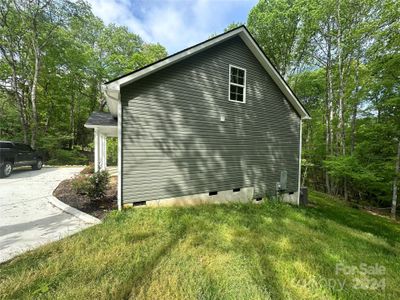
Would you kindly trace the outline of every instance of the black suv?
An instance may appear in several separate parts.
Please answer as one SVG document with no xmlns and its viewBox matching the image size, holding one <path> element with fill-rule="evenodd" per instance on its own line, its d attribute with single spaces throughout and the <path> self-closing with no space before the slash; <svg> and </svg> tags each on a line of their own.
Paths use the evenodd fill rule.
<svg viewBox="0 0 400 300">
<path fill-rule="evenodd" d="M 28 145 L 21 143 L 12 142 L 8 141 L 0 141 L 0 177 L 8 177 L 12 172 L 14 166 L 32 166 L 32 169 L 36 170 L 40 170 L 42 168 L 43 162 L 42 158 L 38 152 L 34 150 Z"/>
</svg>

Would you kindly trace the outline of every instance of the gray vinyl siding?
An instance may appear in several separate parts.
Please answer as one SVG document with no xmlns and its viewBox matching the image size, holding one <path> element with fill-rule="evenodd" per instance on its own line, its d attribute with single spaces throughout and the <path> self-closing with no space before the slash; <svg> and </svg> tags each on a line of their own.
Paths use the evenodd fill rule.
<svg viewBox="0 0 400 300">
<path fill-rule="evenodd" d="M 264 69 L 238 36 L 231 39 L 126 86 L 121 89 L 122 109 L 122 175 L 122 195 L 124 203 L 161 199 L 214 191 L 228 190 L 240 187 L 255 187 L 256 197 L 273 194 L 281 171 L 286 170 L 288 175 L 288 192 L 296 192 L 298 185 L 298 167 L 300 118 Z M 229 64 L 245 68 L 247 75 L 246 103 L 236 103 L 228 100 L 229 86 Z M 220 114 L 225 114 L 225 122 L 220 121 Z"/>
</svg>

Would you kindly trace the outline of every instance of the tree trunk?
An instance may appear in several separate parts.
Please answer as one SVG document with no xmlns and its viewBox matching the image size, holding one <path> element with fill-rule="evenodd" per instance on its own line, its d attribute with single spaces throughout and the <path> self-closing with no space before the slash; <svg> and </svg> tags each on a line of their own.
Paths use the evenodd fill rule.
<svg viewBox="0 0 400 300">
<path fill-rule="evenodd" d="M 336 4 L 337 8 L 337 47 L 338 63 L 339 85 L 339 122 L 338 126 L 339 132 L 339 142 L 341 149 L 341 153 L 344 157 L 346 154 L 345 130 L 344 117 L 344 112 L 345 108 L 344 99 L 344 71 L 342 59 L 343 59 L 342 46 L 342 39 L 341 16 L 341 4 L 340 0 L 337 0 Z M 348 200 L 347 179 L 348 178 L 344 177 L 343 187 L 343 191 L 345 200 Z"/>
<path fill-rule="evenodd" d="M 71 98 L 70 109 L 70 133 L 71 137 L 69 143 L 69 149 L 72 149 L 74 145 L 75 137 L 75 104 L 74 97 L 72 94 Z"/>
<path fill-rule="evenodd" d="M 398 139 L 397 155 L 396 160 L 395 174 L 393 182 L 393 189 L 392 200 L 391 215 L 394 220 L 396 218 L 397 200 L 398 182 L 398 178 L 400 174 L 400 139 Z"/>
<path fill-rule="evenodd" d="M 355 147 L 356 142 L 355 141 L 356 126 L 356 122 L 358 107 L 358 99 L 359 95 L 358 94 L 360 90 L 359 81 L 359 66 L 360 62 L 358 57 L 357 60 L 355 74 L 355 83 L 354 100 L 351 121 L 351 146 L 350 151 L 352 156 L 353 155 Z"/>
<path fill-rule="evenodd" d="M 31 138 L 31 148 L 35 148 L 36 144 L 38 125 L 38 118 L 36 102 L 36 96 L 38 80 L 40 65 L 40 51 L 36 44 L 36 42 L 33 42 L 34 54 L 35 59 L 34 72 L 31 88 L 31 99 L 32 115 L 33 123 L 32 121 Z"/>
<path fill-rule="evenodd" d="M 29 123 L 27 118 L 25 101 L 21 95 L 19 94 L 18 87 L 16 68 L 15 66 L 12 66 L 13 71 L 12 76 L 12 83 L 14 95 L 16 100 L 20 119 L 21 127 L 23 132 L 24 144 L 28 143 L 28 139 Z"/>
<path fill-rule="evenodd" d="M 356 101 L 353 106 L 352 116 L 351 125 L 351 144 L 350 153 L 353 154 L 354 152 L 356 142 L 355 141 L 356 124 L 356 120 L 358 108 L 358 104 Z"/>
<path fill-rule="evenodd" d="M 331 32 L 330 19 L 327 25 L 327 49 L 326 72 L 326 87 L 327 85 L 326 94 L 326 114 L 325 119 L 326 135 L 325 140 L 326 146 L 325 144 L 326 155 L 333 155 L 333 130 L 332 126 L 333 114 L 333 98 L 332 77 L 332 73 L 331 50 L 331 38 L 330 36 Z M 326 189 L 327 193 L 331 193 L 331 181 L 329 175 L 327 171 L 325 171 L 325 181 Z"/>
</svg>

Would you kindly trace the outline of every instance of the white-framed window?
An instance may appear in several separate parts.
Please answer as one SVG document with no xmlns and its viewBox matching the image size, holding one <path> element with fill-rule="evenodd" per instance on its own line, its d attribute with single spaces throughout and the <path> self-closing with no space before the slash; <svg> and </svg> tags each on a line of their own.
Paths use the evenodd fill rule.
<svg viewBox="0 0 400 300">
<path fill-rule="evenodd" d="M 232 101 L 236 102 L 245 103 L 246 101 L 246 69 L 238 67 L 233 65 L 229 65 L 229 100 Z"/>
</svg>

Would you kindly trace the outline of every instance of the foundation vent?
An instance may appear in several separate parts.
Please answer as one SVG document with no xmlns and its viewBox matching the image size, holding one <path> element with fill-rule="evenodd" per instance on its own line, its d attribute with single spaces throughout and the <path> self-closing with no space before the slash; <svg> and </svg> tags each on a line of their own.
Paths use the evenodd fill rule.
<svg viewBox="0 0 400 300">
<path fill-rule="evenodd" d="M 209 196 L 213 196 L 218 194 L 218 191 L 211 191 L 213 192 L 209 192 Z"/>
</svg>

